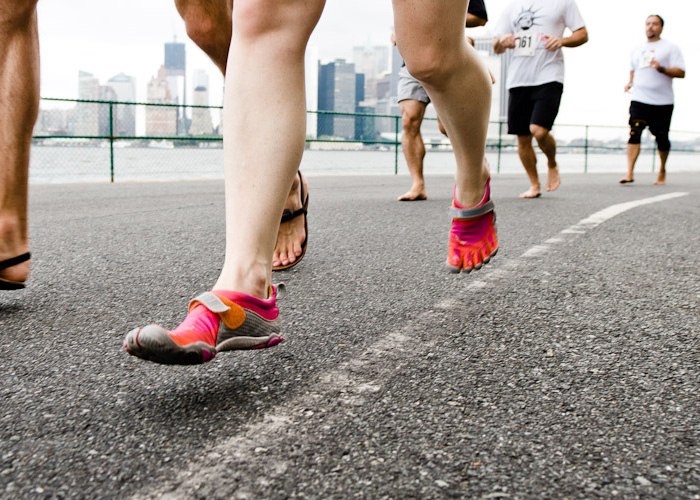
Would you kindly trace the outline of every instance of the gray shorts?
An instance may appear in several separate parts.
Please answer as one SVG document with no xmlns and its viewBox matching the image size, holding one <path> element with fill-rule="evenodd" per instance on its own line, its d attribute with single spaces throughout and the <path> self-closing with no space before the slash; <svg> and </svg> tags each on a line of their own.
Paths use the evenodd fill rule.
<svg viewBox="0 0 700 500">
<path fill-rule="evenodd" d="M 431 101 L 427 93 L 421 84 L 417 79 L 410 75 L 406 67 L 402 66 L 399 72 L 398 93 L 397 101 L 400 102 L 407 99 L 416 100 L 427 104 L 431 102 Z"/>
</svg>

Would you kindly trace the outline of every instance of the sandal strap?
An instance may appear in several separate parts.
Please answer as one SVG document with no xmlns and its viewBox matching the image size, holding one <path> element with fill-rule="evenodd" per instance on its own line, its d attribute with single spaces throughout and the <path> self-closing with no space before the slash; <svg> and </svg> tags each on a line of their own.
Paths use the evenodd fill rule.
<svg viewBox="0 0 700 500">
<path fill-rule="evenodd" d="M 479 206 L 473 208 L 461 209 L 454 207 L 450 207 L 450 216 L 454 219 L 467 219 L 479 217 L 484 215 L 490 212 L 493 212 L 495 207 L 493 201 L 489 199 L 489 201 Z"/>
<path fill-rule="evenodd" d="M 281 224 L 292 220 L 302 215 L 306 215 L 307 211 L 306 207 L 303 207 L 293 212 L 291 210 L 287 209 L 284 210 L 281 220 Z"/>
<path fill-rule="evenodd" d="M 231 308 L 225 304 L 218 296 L 211 292 L 204 292 L 190 301 L 188 309 L 191 310 L 195 305 L 201 304 L 209 310 L 214 313 L 222 313 L 227 311 Z"/>
<path fill-rule="evenodd" d="M 307 215 L 308 201 L 308 195 L 305 193 L 303 179 L 300 171 L 298 171 L 298 175 L 300 184 L 300 197 L 303 204 L 302 208 L 295 211 L 288 209 L 283 209 L 283 214 L 281 220 L 281 224 L 292 220 L 302 215 Z"/>
<path fill-rule="evenodd" d="M 31 256 L 30 252 L 26 253 L 0 262 L 0 270 L 6 269 L 27 261 L 30 260 Z"/>
</svg>

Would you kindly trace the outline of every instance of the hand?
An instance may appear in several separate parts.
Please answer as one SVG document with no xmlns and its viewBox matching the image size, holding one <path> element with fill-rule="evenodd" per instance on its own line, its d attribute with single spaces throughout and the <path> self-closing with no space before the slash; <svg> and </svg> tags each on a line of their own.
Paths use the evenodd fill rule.
<svg viewBox="0 0 700 500">
<path fill-rule="evenodd" d="M 563 43 L 564 39 L 559 37 L 547 36 L 545 38 L 546 41 L 544 46 L 546 50 L 554 52 L 554 51 L 558 50 L 563 47 Z"/>
<path fill-rule="evenodd" d="M 632 82 L 630 82 L 625 86 L 624 91 L 626 93 L 630 91 L 633 85 Z"/>
<path fill-rule="evenodd" d="M 657 70 L 658 72 L 660 65 L 659 61 L 652 59 L 649 64 L 649 68 L 650 67 Z"/>
<path fill-rule="evenodd" d="M 516 42 L 519 38 L 520 37 L 516 37 L 512 34 L 506 34 L 501 36 L 499 42 L 502 48 L 507 49 L 514 49 L 516 46 Z"/>
</svg>

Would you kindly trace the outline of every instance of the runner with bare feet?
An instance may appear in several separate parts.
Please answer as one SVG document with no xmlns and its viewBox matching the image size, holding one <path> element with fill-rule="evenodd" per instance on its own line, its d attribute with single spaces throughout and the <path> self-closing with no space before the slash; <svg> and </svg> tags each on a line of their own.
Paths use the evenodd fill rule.
<svg viewBox="0 0 700 500">
<path fill-rule="evenodd" d="M 30 271 L 30 260 L 28 234 L 28 183 L 30 147 L 33 128 L 38 115 L 39 101 L 39 46 L 37 26 L 36 0 L 0 0 L 0 290 L 14 290 L 24 288 Z"/>
<path fill-rule="evenodd" d="M 628 141 L 627 152 L 628 173 L 618 182 L 622 184 L 634 182 L 634 168 L 641 149 L 641 136 L 647 126 L 656 139 L 660 160 L 660 168 L 655 184 L 662 185 L 666 183 L 666 164 L 671 148 L 669 133 L 674 104 L 673 78 L 685 78 L 685 65 L 681 51 L 677 46 L 660 38 L 664 25 L 663 19 L 657 15 L 650 15 L 646 20 L 646 32 L 647 42 L 635 48 L 632 53 L 631 62 L 630 79 L 625 88 L 625 92 L 630 92 L 632 97 L 630 108 L 630 137 Z"/>
<path fill-rule="evenodd" d="M 232 33 L 232 14 L 233 2 L 229 0 L 175 0 L 178 11 L 185 22 L 188 35 L 210 58 L 225 76 Z M 293 183 L 285 204 L 272 262 L 274 271 L 288 269 L 300 262 L 306 251 L 308 227 L 307 221 L 308 185 L 306 178 L 299 172 Z"/>
<path fill-rule="evenodd" d="M 419 201 L 427 199 L 423 169 L 423 164 L 426 152 L 421 132 L 421 127 L 427 107 L 430 102 L 429 96 L 419 81 L 408 73 L 404 63 L 399 73 L 398 100 L 401 111 L 403 128 L 402 145 L 409 172 L 412 179 L 412 185 L 409 191 L 398 197 L 398 201 Z M 486 25 L 488 19 L 486 10 L 483 0 L 470 0 L 468 7 L 466 27 L 474 27 Z M 441 133 L 448 135 L 439 119 L 438 123 Z M 392 44 L 396 44 L 395 37 L 392 32 Z M 467 36 L 468 40 L 473 47 L 474 41 Z"/>
<path fill-rule="evenodd" d="M 533 136 L 547 159 L 548 167 L 546 191 L 554 191 L 560 186 L 561 180 L 556 157 L 556 141 L 550 132 L 557 116 L 563 90 L 564 70 L 563 47 L 577 47 L 587 42 L 588 32 L 575 0 L 563 0 L 555 2 L 548 0 L 513 0 L 503 12 L 496 26 L 493 47 L 498 55 L 509 49 L 513 51 L 508 73 L 507 87 L 509 91 L 508 124 L 508 134 L 518 135 L 518 153 L 530 182 L 530 188 L 521 194 L 521 198 L 539 198 L 542 192 L 537 169 L 537 156 L 532 143 Z M 564 31 L 568 28 L 571 32 L 570 36 L 564 38 Z"/>
</svg>

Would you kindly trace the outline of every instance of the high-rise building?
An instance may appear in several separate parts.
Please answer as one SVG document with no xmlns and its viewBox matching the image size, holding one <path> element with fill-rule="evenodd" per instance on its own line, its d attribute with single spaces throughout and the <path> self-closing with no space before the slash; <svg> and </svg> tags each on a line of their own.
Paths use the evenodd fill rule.
<svg viewBox="0 0 700 500">
<path fill-rule="evenodd" d="M 177 104 L 187 104 L 186 95 L 186 49 L 184 43 L 180 43 L 174 40 L 173 42 L 168 42 L 164 44 L 164 66 L 166 74 L 166 80 L 170 89 L 171 96 Z M 188 124 L 185 108 L 178 108 L 178 133 L 183 134 L 187 132 Z"/>
<path fill-rule="evenodd" d="M 117 135 L 116 124 L 116 106 L 103 103 L 98 104 L 99 135 L 104 136 L 108 136 Z M 117 101 L 117 96 L 113 88 L 105 85 L 99 85 L 99 101 Z M 110 127 L 110 115 L 114 126 Z"/>
<path fill-rule="evenodd" d="M 306 109 L 311 112 L 307 113 L 306 132 L 306 137 L 317 138 L 318 116 L 316 112 L 318 110 L 319 86 L 319 69 L 318 46 L 308 46 L 305 55 L 305 71 Z"/>
<path fill-rule="evenodd" d="M 192 117 L 189 129 L 189 135 L 211 135 L 213 132 L 213 124 L 211 110 L 207 108 L 192 108 Z M 209 106 L 209 76 L 204 70 L 198 69 L 194 74 L 193 104 L 196 106 Z"/>
<path fill-rule="evenodd" d="M 99 135 L 99 105 L 95 103 L 78 103 L 76 106 L 76 112 L 75 135 L 80 136 L 89 137 Z M 78 98 L 81 100 L 99 100 L 100 96 L 100 90 L 99 81 L 93 74 L 83 71 L 79 71 L 79 87 Z"/>
<path fill-rule="evenodd" d="M 319 111 L 333 111 L 337 113 L 354 113 L 356 106 L 356 88 L 355 65 L 342 59 L 337 60 L 319 67 L 319 84 L 318 105 Z M 319 115 L 318 126 L 318 136 L 333 136 L 353 139 L 355 132 L 354 117 L 350 116 L 324 115 Z"/>
<path fill-rule="evenodd" d="M 130 105 L 116 105 L 113 110 L 114 120 L 114 127 L 113 131 L 116 136 L 121 136 L 132 137 L 136 135 L 136 106 Z M 111 88 L 114 93 L 114 100 L 122 102 L 134 102 L 136 99 L 136 89 L 135 78 L 119 72 L 119 74 L 109 79 L 105 86 Z"/>
<path fill-rule="evenodd" d="M 146 106 L 146 134 L 152 136 L 169 136 L 176 135 L 178 131 L 178 108 L 170 106 Z M 147 87 L 147 102 L 155 104 L 177 104 L 170 91 L 170 87 L 167 80 L 167 75 L 165 67 L 161 66 L 156 76 L 152 78 Z"/>
<path fill-rule="evenodd" d="M 207 108 L 192 108 L 192 119 L 189 132 L 192 135 L 211 135 L 213 132 L 213 126 L 211 110 Z M 193 104 L 196 106 L 209 106 L 209 96 L 208 89 L 202 85 L 194 88 L 193 97 Z"/>
</svg>

